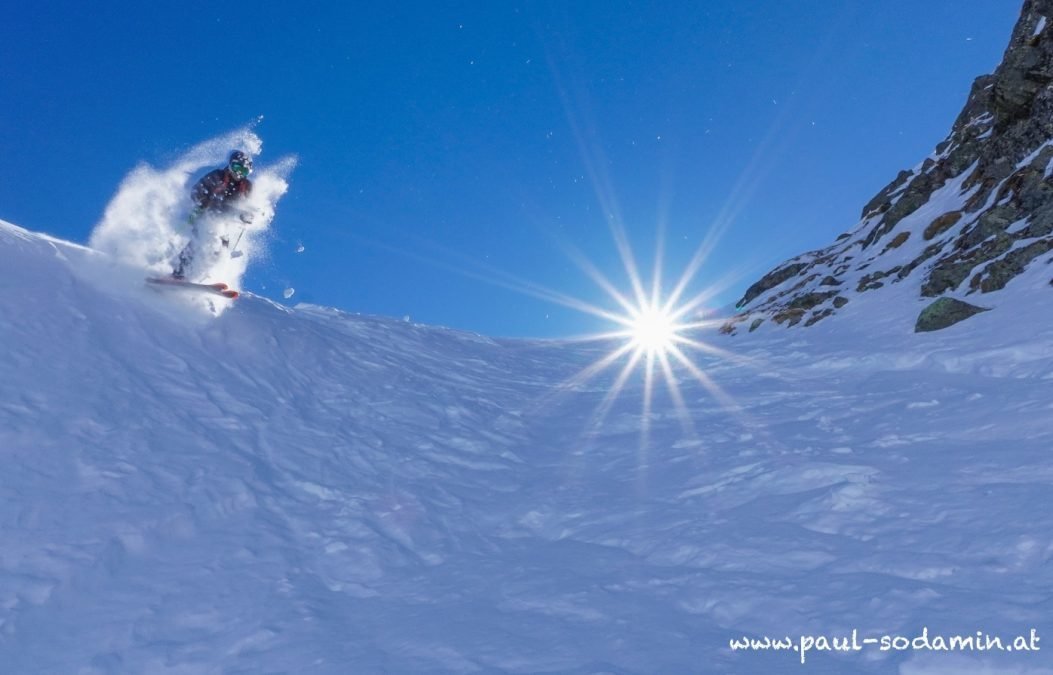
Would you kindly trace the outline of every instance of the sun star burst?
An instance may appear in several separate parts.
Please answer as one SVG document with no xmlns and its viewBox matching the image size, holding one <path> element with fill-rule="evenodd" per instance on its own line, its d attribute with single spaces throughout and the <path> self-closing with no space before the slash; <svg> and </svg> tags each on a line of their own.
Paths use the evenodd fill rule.
<svg viewBox="0 0 1053 675">
<path fill-rule="evenodd" d="M 676 342 L 682 327 L 669 312 L 658 306 L 645 306 L 637 310 L 631 317 L 631 341 L 635 349 L 649 356 L 666 355 Z"/>
<path fill-rule="evenodd" d="M 619 313 L 581 301 L 566 302 L 565 296 L 560 303 L 588 313 L 614 324 L 615 330 L 579 337 L 584 341 L 604 341 L 612 344 L 611 350 L 566 382 L 562 391 L 574 390 L 618 364 L 617 373 L 588 424 L 587 436 L 593 437 L 601 433 L 607 416 L 622 393 L 634 380 L 639 383 L 641 465 L 646 465 L 651 425 L 656 405 L 656 390 L 664 388 L 686 435 L 695 436 L 692 416 L 681 388 L 683 378 L 696 381 L 727 409 L 738 411 L 739 407 L 706 372 L 700 355 L 738 360 L 737 356 L 704 341 L 700 333 L 719 324 L 717 319 L 705 317 L 702 308 L 719 293 L 719 288 L 712 286 L 703 289 L 695 296 L 685 299 L 684 295 L 711 249 L 704 241 L 669 292 L 662 288 L 663 264 L 661 230 L 658 238 L 652 278 L 648 285 L 640 275 L 635 256 L 621 227 L 612 223 L 612 232 L 629 282 L 627 291 L 618 288 L 587 257 L 568 249 L 571 259 L 621 308 Z"/>
</svg>

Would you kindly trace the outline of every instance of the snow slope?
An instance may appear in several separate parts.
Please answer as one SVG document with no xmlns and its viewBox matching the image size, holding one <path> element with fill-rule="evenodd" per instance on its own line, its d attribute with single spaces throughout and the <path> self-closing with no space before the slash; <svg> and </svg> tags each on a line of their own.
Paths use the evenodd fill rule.
<svg viewBox="0 0 1053 675">
<path fill-rule="evenodd" d="M 772 330 L 721 341 L 748 362 L 701 356 L 696 361 L 739 405 L 729 410 L 683 372 L 678 374 L 695 433 L 687 432 L 666 397 L 655 401 L 648 447 L 640 443 L 642 385 L 633 379 L 593 437 L 584 433 L 613 376 L 560 392 L 558 386 L 602 355 L 602 346 L 503 340 L 310 306 L 289 308 L 247 295 L 214 321 L 138 284 L 134 271 L 100 253 L 0 223 L 0 649 L 4 673 L 712 672 L 904 673 L 1053 672 L 1053 646 L 1032 653 L 880 651 L 876 646 L 848 654 L 772 652 L 732 652 L 728 640 L 744 636 L 863 636 L 939 634 L 1053 635 L 1053 466 L 1052 317 L 1045 311 L 1023 326 L 1007 320 L 1048 292 L 1046 263 L 1012 281 L 1006 301 L 995 310 L 938 333 L 913 335 L 913 315 L 868 317 L 862 302 L 847 306 L 841 320 L 802 331 Z"/>
</svg>

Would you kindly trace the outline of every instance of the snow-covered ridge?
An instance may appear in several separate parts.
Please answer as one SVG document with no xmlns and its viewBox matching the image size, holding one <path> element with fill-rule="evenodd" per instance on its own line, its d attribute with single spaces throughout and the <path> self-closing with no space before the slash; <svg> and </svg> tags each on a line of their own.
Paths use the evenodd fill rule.
<svg viewBox="0 0 1053 675">
<path fill-rule="evenodd" d="M 8 672 L 622 672 L 786 672 L 800 668 L 797 654 L 731 652 L 728 639 L 748 636 L 914 634 L 924 626 L 944 634 L 1049 632 L 1042 605 L 1053 582 L 1048 518 L 1033 506 L 1050 500 L 1050 315 L 1013 330 L 1004 320 L 1022 309 L 1010 303 L 944 332 L 904 340 L 901 317 L 856 315 L 842 326 L 825 322 L 808 331 L 746 335 L 735 346 L 753 365 L 706 356 L 695 360 L 736 404 L 730 410 L 682 372 L 679 378 L 691 430 L 658 390 L 645 443 L 640 442 L 642 384 L 634 377 L 594 434 L 585 433 L 614 376 L 565 389 L 560 386 L 602 354 L 605 346 L 509 341 L 312 306 L 286 307 L 248 294 L 217 318 L 208 318 L 149 288 L 111 256 L 0 223 L 0 617 L 0 662 Z M 870 653 L 809 655 L 808 671 L 845 673 L 987 671 L 1042 672 L 1031 654 Z"/>
<path fill-rule="evenodd" d="M 1006 285 L 1025 270 L 1039 266 L 1053 247 L 1053 139 L 1048 123 L 1053 107 L 1053 38 L 1045 31 L 1046 17 L 1053 9 L 1051 0 L 1027 0 L 1002 62 L 994 74 L 979 77 L 949 136 L 915 170 L 902 172 L 864 207 L 861 221 L 829 247 L 788 260 L 751 286 L 738 304 L 742 312 L 725 326 L 725 332 L 735 334 L 745 325 L 751 330 L 770 324 L 810 326 L 841 311 L 846 305 L 864 303 L 875 310 L 919 314 L 913 299 L 956 298 L 987 308 L 1004 303 Z M 1052 294 L 1044 291 L 1033 298 L 1035 303 L 1049 303 Z"/>
</svg>

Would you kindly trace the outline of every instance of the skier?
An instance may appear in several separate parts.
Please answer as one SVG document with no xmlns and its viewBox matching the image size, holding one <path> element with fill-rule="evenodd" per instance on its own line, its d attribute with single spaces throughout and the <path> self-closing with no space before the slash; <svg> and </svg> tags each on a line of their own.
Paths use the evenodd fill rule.
<svg viewBox="0 0 1053 675">
<path fill-rule="evenodd" d="M 230 156 L 227 166 L 211 171 L 196 183 L 192 190 L 191 197 L 195 205 L 188 220 L 191 227 L 191 239 L 180 253 L 172 277 L 179 280 L 185 279 L 190 269 L 197 251 L 200 236 L 197 222 L 204 214 L 224 215 L 232 212 L 238 204 L 251 194 L 252 183 L 247 177 L 252 171 L 252 159 L 242 151 L 233 151 Z M 248 224 L 252 222 L 252 213 L 245 211 L 240 211 L 239 216 L 243 223 Z M 220 235 L 221 245 L 225 248 L 229 246 L 229 239 L 224 235 Z"/>
</svg>

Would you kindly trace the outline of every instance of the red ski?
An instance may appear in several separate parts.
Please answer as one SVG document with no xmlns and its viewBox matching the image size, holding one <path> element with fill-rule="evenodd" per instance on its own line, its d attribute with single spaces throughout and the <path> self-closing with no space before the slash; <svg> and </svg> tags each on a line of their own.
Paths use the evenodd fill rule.
<svg viewBox="0 0 1053 675">
<path fill-rule="evenodd" d="M 182 289 L 201 291 L 222 296 L 230 299 L 234 299 L 240 296 L 238 291 L 230 289 L 226 283 L 197 283 L 170 277 L 148 277 L 145 282 L 156 285 Z"/>
</svg>

